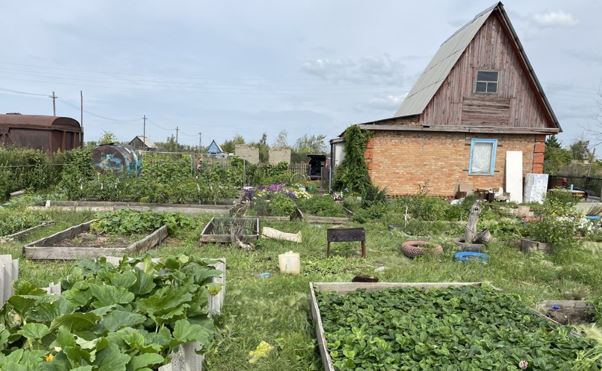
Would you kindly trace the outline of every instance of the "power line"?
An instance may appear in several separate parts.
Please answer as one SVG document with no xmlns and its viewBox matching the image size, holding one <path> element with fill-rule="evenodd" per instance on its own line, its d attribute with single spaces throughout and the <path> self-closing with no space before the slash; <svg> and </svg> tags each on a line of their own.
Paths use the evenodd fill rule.
<svg viewBox="0 0 602 371">
<path fill-rule="evenodd" d="M 130 119 L 122 119 L 112 118 L 107 116 L 92 112 L 88 110 L 84 109 L 83 111 L 87 114 L 101 119 L 117 122 L 132 122 L 140 120 L 138 119 L 140 118 Z M 81 106 L 70 102 L 64 99 L 59 99 L 59 101 L 73 108 L 79 109 L 82 107 Z"/>
<path fill-rule="evenodd" d="M 0 92 L 1 91 L 9 92 L 15 94 L 27 95 L 32 96 L 43 97 L 47 98 L 48 96 L 48 94 L 43 94 L 28 92 L 17 90 L 4 88 L 0 88 Z"/>
</svg>

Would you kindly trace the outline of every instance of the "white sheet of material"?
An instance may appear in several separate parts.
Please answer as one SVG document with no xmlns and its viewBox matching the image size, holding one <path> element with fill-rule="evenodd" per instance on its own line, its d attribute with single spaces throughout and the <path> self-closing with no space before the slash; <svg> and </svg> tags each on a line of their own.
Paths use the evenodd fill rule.
<svg viewBox="0 0 602 371">
<path fill-rule="evenodd" d="M 542 174 L 528 173 L 525 178 L 524 198 L 524 202 L 534 202 L 543 203 L 547 191 L 548 181 L 548 174 Z"/>
<path fill-rule="evenodd" d="M 522 151 L 506 151 L 506 163 L 505 174 L 506 190 L 510 195 L 510 202 L 523 203 L 523 155 Z"/>
</svg>

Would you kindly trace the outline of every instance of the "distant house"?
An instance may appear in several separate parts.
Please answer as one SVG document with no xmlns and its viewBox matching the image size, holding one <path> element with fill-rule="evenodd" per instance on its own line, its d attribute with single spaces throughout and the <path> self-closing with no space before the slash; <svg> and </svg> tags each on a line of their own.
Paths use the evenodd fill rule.
<svg viewBox="0 0 602 371">
<path fill-rule="evenodd" d="M 157 149 L 157 148 L 153 142 L 148 139 L 148 137 L 140 136 L 136 136 L 128 143 L 130 146 L 137 150 L 146 151 L 153 151 Z"/>
<path fill-rule="evenodd" d="M 37 149 L 51 153 L 59 151 L 65 151 L 81 147 L 83 140 L 83 133 L 79 122 L 72 118 L 66 117 L 39 115 L 25 115 L 17 113 L 0 114 L 0 146 L 13 147 L 21 147 Z"/>
<path fill-rule="evenodd" d="M 385 189 L 391 195 L 406 195 L 427 191 L 430 195 L 453 196 L 461 185 L 474 189 L 505 187 L 506 161 L 508 151 L 523 153 L 508 155 L 509 159 L 519 169 L 521 155 L 523 176 L 527 173 L 543 173 L 545 136 L 561 132 L 561 127 L 548 101 L 502 4 L 498 3 L 479 14 L 444 42 L 403 102 L 394 117 L 360 124 L 361 128 L 372 132 L 365 155 L 369 173 L 374 185 Z M 342 158 L 344 135 L 331 141 L 332 165 L 339 165 Z"/>
<path fill-rule="evenodd" d="M 213 139 L 211 143 L 208 147 L 207 152 L 209 155 L 216 156 L 222 155 L 225 153 L 224 152 L 221 147 L 221 146 L 216 143 Z"/>
</svg>

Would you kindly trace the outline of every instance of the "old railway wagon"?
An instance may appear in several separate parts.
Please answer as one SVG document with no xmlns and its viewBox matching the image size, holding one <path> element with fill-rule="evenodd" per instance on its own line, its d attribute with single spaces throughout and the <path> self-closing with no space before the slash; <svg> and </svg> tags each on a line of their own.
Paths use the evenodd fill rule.
<svg viewBox="0 0 602 371">
<path fill-rule="evenodd" d="M 75 148 L 81 147 L 83 140 L 83 134 L 79 122 L 73 118 L 56 116 L 34 115 L 10 114 L 0 114 L 0 145 L 7 147 L 20 147 L 38 149 L 50 153 L 69 150 Z"/>
</svg>

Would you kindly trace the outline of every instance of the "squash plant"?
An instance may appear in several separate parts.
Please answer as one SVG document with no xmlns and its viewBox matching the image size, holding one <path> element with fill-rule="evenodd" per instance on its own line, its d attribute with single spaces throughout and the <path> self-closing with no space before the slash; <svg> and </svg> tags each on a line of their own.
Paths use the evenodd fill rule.
<svg viewBox="0 0 602 371">
<path fill-rule="evenodd" d="M 96 262 L 82 261 L 62 283 L 63 295 L 49 295 L 26 281 L 18 281 L 14 294 L 0 311 L 0 370 L 7 370 L 150 370 L 168 362 L 171 353 L 181 344 L 198 340 L 203 350 L 208 348 L 214 333 L 214 324 L 208 313 L 208 295 L 212 277 L 221 274 L 204 260 L 179 255 L 168 257 L 154 264 L 149 256 L 128 261 L 125 257 L 116 268 L 102 259 Z M 144 269 L 135 266 L 144 261 Z"/>
</svg>

